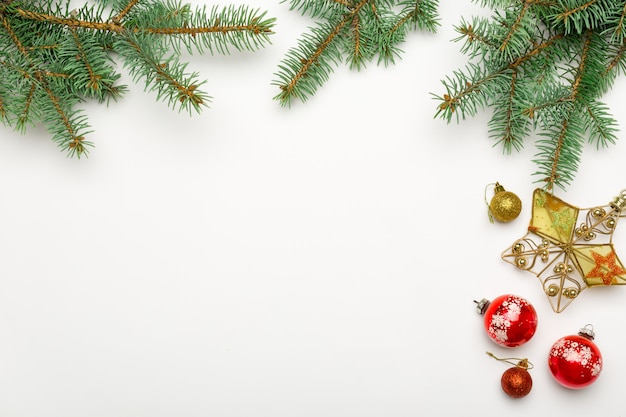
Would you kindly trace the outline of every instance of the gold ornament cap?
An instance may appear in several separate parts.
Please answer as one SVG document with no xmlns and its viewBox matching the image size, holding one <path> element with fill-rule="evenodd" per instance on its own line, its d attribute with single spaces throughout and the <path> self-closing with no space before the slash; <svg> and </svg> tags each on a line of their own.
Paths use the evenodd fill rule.
<svg viewBox="0 0 626 417">
<path fill-rule="evenodd" d="M 519 197 L 515 193 L 505 190 L 503 186 L 496 181 L 494 189 L 494 195 L 488 205 L 489 209 L 489 217 L 492 224 L 494 219 L 500 222 L 505 223 L 512 221 L 518 217 L 521 212 L 522 207 L 522 203 Z"/>
</svg>

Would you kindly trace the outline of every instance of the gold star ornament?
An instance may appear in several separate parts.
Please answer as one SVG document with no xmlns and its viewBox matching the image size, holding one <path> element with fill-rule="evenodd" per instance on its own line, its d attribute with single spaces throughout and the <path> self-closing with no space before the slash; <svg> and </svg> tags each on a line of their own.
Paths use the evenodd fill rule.
<svg viewBox="0 0 626 417">
<path fill-rule="evenodd" d="M 560 313 L 587 287 L 626 284 L 626 269 L 616 254 L 612 241 L 614 231 L 620 217 L 626 216 L 626 189 L 608 205 L 584 209 L 580 209 L 565 202 L 543 189 L 538 189 L 533 192 L 532 215 L 527 234 L 513 243 L 502 255 L 503 260 L 514 265 L 519 269 L 531 272 L 538 277 L 554 311 Z"/>
</svg>

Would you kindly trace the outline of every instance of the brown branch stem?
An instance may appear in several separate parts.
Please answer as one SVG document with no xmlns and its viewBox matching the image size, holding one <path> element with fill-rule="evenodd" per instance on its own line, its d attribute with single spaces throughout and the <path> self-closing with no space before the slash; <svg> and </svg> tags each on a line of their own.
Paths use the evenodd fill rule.
<svg viewBox="0 0 626 417">
<path fill-rule="evenodd" d="M 43 13 L 35 12 L 18 8 L 16 11 L 21 17 L 32 20 L 67 26 L 71 28 L 84 28 L 103 31 L 120 32 L 124 30 L 124 27 L 117 23 L 97 22 L 88 21 L 72 18 L 65 18 Z"/>
<path fill-rule="evenodd" d="M 504 51 L 517 28 L 519 27 L 521 22 L 529 7 L 530 7 L 528 2 L 525 2 L 513 25 L 511 26 L 500 47 L 500 51 Z"/>
<path fill-rule="evenodd" d="M 138 4 L 139 0 L 130 0 L 124 8 L 118 14 L 111 18 L 111 21 L 117 24 L 119 24 L 122 19 L 129 13 L 136 4 Z"/>
</svg>

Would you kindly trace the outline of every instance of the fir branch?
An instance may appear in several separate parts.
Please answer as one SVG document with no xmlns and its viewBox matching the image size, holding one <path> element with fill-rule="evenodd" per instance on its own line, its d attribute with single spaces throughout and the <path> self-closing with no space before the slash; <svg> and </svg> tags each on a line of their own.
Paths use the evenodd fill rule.
<svg viewBox="0 0 626 417">
<path fill-rule="evenodd" d="M 63 65 L 57 70 L 69 77 L 68 86 L 74 91 L 76 95 L 94 98 L 101 102 L 111 99 L 116 99 L 124 93 L 125 87 L 115 86 L 120 77 L 111 64 L 112 60 L 109 54 L 101 48 L 96 38 L 91 32 L 80 31 L 75 28 L 69 28 L 71 36 L 57 47 L 57 56 L 62 59 Z"/>
<path fill-rule="evenodd" d="M 490 40 L 491 36 L 487 31 L 491 29 L 488 19 L 477 17 L 469 24 L 464 18 L 459 25 L 455 26 L 455 31 L 460 34 L 460 36 L 452 40 L 456 42 L 463 40 L 465 41 L 461 48 L 461 52 L 468 55 L 473 58 L 477 56 L 477 54 L 484 54 L 495 50 L 499 47 L 495 43 Z"/>
<path fill-rule="evenodd" d="M 19 131 L 24 131 L 27 123 L 30 118 L 30 113 L 32 109 L 32 105 L 36 88 L 35 82 L 31 82 L 31 85 L 26 97 L 23 110 L 22 111 L 17 118 L 16 123 L 16 129 Z"/>
<path fill-rule="evenodd" d="M 8 18 L 4 15 L 0 15 L 0 19 L 3 26 L 10 38 L 12 42 L 12 46 L 16 47 L 21 54 L 26 57 L 29 55 L 28 51 L 19 38 L 13 29 L 11 24 Z"/>
<path fill-rule="evenodd" d="M 392 9 L 387 10 L 387 14 L 384 20 L 380 22 L 380 29 L 379 42 L 373 41 L 371 43 L 378 46 L 378 52 L 379 58 L 378 62 L 387 65 L 395 63 L 395 58 L 400 56 L 402 51 L 396 46 L 403 42 L 410 30 L 423 30 L 435 32 L 438 26 L 438 21 L 432 17 L 437 14 L 437 4 L 429 1 L 414 1 L 406 0 L 398 3 L 398 7 L 402 7 L 398 13 L 392 13 Z"/>
<path fill-rule="evenodd" d="M 56 94 L 48 83 L 45 75 L 37 71 L 35 77 L 48 98 L 44 103 L 42 110 L 44 114 L 43 119 L 47 122 L 49 130 L 54 134 L 52 138 L 62 150 L 69 151 L 70 156 L 76 156 L 80 157 L 86 154 L 87 148 L 92 143 L 84 141 L 88 126 L 85 116 L 79 112 L 72 109 L 72 105 L 65 101 Z"/>
<path fill-rule="evenodd" d="M 498 41 L 498 52 L 504 55 L 504 58 L 508 60 L 514 59 L 520 50 L 523 50 L 524 46 L 528 44 L 529 41 L 533 36 L 537 26 L 536 21 L 530 14 L 530 4 L 527 2 L 523 2 L 520 8 L 514 11 L 516 15 L 512 22 L 508 23 L 506 17 L 501 18 L 502 25 L 495 27 L 504 29 L 504 33 Z"/>
<path fill-rule="evenodd" d="M 402 9 L 400 13 L 401 20 L 411 24 L 413 29 L 426 30 L 434 33 L 438 29 L 439 23 L 437 16 L 437 12 L 438 2 L 423 0 L 416 1 L 404 0 L 397 3 Z"/>
<path fill-rule="evenodd" d="M 405 40 L 409 30 L 416 29 L 435 31 L 439 24 L 437 12 L 438 0 L 331 0 L 309 1 L 303 0 L 290 0 L 291 10 L 296 10 L 322 20 L 307 33 L 303 34 L 295 47 L 291 48 L 278 66 L 276 78 L 273 82 L 281 91 L 273 98 L 285 106 L 289 106 L 294 98 L 304 102 L 318 91 L 329 78 L 334 69 L 345 59 L 351 69 L 359 70 L 378 56 L 378 63 L 389 64 L 394 62 L 401 52 L 398 46 Z"/>
<path fill-rule="evenodd" d="M 328 79 L 328 75 L 332 70 L 332 66 L 327 63 L 331 60 L 333 64 L 341 60 L 341 56 L 334 41 L 345 27 L 351 22 L 354 16 L 358 14 L 361 8 L 367 4 L 368 0 L 361 0 L 358 4 L 347 13 L 340 21 L 333 25 L 320 26 L 318 30 L 313 32 L 318 36 L 312 38 L 304 37 L 299 49 L 288 52 L 288 58 L 281 67 L 285 72 L 279 75 L 282 81 L 279 85 L 281 92 L 276 98 L 282 103 L 289 105 L 292 97 L 296 96 L 304 101 L 311 95 Z M 358 52 L 353 55 L 358 57 Z"/>
<path fill-rule="evenodd" d="M 561 11 L 556 12 L 551 18 L 552 22 L 556 24 L 563 24 L 566 34 L 573 33 L 581 33 L 587 29 L 594 29 L 602 25 L 607 16 L 611 2 L 606 0 L 589 0 L 581 4 L 580 1 L 571 1 L 564 0 L 560 6 Z"/>
<path fill-rule="evenodd" d="M 152 48 L 149 42 L 145 41 L 141 36 L 127 34 L 114 44 L 114 48 L 123 57 L 128 68 L 135 81 L 145 79 L 146 89 L 157 91 L 157 99 L 163 99 L 172 105 L 180 104 L 181 109 L 200 111 L 202 106 L 208 103 L 210 97 L 197 88 L 203 83 L 198 78 L 197 73 L 189 74 L 185 72 L 186 65 L 179 62 L 173 57 L 167 57 L 163 55 L 164 51 Z"/>
<path fill-rule="evenodd" d="M 583 115 L 585 121 L 584 125 L 588 126 L 589 136 L 589 143 L 596 143 L 596 148 L 605 148 L 612 144 L 615 144 L 617 138 L 616 134 L 618 130 L 616 121 L 611 117 L 608 111 L 608 107 L 603 103 L 597 101 L 593 101 L 586 106 Z"/>
<path fill-rule="evenodd" d="M 103 0 L 95 5 L 86 4 L 82 7 L 70 10 L 70 0 L 1 0 L 0 5 L 0 119 L 8 126 L 23 132 L 27 125 L 43 124 L 50 132 L 54 141 L 71 156 L 83 157 L 92 143 L 84 138 L 90 133 L 86 116 L 75 106 L 86 98 L 92 98 L 102 102 L 121 97 L 126 90 L 126 86 L 118 84 L 121 74 L 115 69 L 113 57 L 121 57 L 135 82 L 143 80 L 147 91 L 156 92 L 156 98 L 179 110 L 200 111 L 209 104 L 210 96 L 200 89 L 204 83 L 197 73 L 186 71 L 187 63 L 180 62 L 180 50 L 182 45 L 190 50 L 228 53 L 229 49 L 254 50 L 268 44 L 275 19 L 266 17 L 266 13 L 246 6 L 231 7 L 193 8 L 174 0 Z"/>
<path fill-rule="evenodd" d="M 607 27 L 607 33 L 610 33 L 611 41 L 617 43 L 623 43 L 626 30 L 626 4 L 619 6 L 621 5 L 615 4 L 616 9 L 615 13 L 610 14 L 611 17 L 608 18 Z"/>
<path fill-rule="evenodd" d="M 366 54 L 364 49 L 365 47 L 365 42 L 364 35 L 362 31 L 362 23 L 360 18 L 357 14 L 353 20 L 351 26 L 352 26 L 353 36 L 351 40 L 352 44 L 353 44 L 350 49 L 351 53 L 350 68 L 360 69 L 363 61 Z"/>
<path fill-rule="evenodd" d="M 496 139 L 495 145 L 501 144 L 505 152 L 510 153 L 512 149 L 519 150 L 524 146 L 519 139 L 522 135 L 527 135 L 530 130 L 530 120 L 519 117 L 519 113 L 523 111 L 525 101 L 519 97 L 523 92 L 523 88 L 518 86 L 518 71 L 512 71 L 510 75 L 505 105 L 495 108 L 493 116 L 489 122 L 489 136 Z"/>
<path fill-rule="evenodd" d="M 576 108 L 572 108 L 561 119 L 561 125 L 554 124 L 545 131 L 539 134 L 544 138 L 538 140 L 537 145 L 538 153 L 534 161 L 540 169 L 534 174 L 542 177 L 538 180 L 544 182 L 547 189 L 551 190 L 557 185 L 570 183 L 573 179 L 581 158 L 583 143 L 582 138 L 586 127 L 580 124 L 581 119 L 576 114 Z"/>
<path fill-rule="evenodd" d="M 616 77 L 626 69 L 624 57 L 623 27 L 626 2 L 603 0 L 560 0 L 548 2 L 537 0 L 510 1 L 498 0 L 476 1 L 493 11 L 491 18 L 478 17 L 462 23 L 456 30 L 462 35 L 454 41 L 465 41 L 460 51 L 467 55 L 469 62 L 465 68 L 442 80 L 446 94 L 433 96 L 439 103 L 434 115 L 450 122 L 454 114 L 458 123 L 461 117 L 476 115 L 478 108 L 489 107 L 494 111 L 488 124 L 490 137 L 507 152 L 522 149 L 525 140 L 535 133 L 539 136 L 536 142 L 538 153 L 534 161 L 538 168 L 535 173 L 549 190 L 555 187 L 565 188 L 575 178 L 585 142 L 594 143 L 598 149 L 616 142 L 617 125 L 606 106 L 598 100 L 611 88 Z"/>
<path fill-rule="evenodd" d="M 504 73 L 504 70 L 492 73 L 488 73 L 481 67 L 469 62 L 464 71 L 456 71 L 443 82 L 447 92 L 442 96 L 435 96 L 436 99 L 442 102 L 439 106 L 435 116 L 443 117 L 450 121 L 452 116 L 456 116 L 457 122 L 461 118 L 465 119 L 468 116 L 473 116 L 477 114 L 478 110 L 483 108 L 489 104 L 487 100 L 488 95 L 483 92 L 489 90 L 489 84 L 494 81 L 497 77 Z"/>
<path fill-rule="evenodd" d="M 69 28 L 82 28 L 102 31 L 121 32 L 125 29 L 120 24 L 111 22 L 104 22 L 83 20 L 71 17 L 61 17 L 39 12 L 18 8 L 15 10 L 17 15 L 27 20 L 42 22 L 57 25 L 65 26 Z"/>
<path fill-rule="evenodd" d="M 354 6 L 354 0 L 320 0 L 316 1 L 304 0 L 290 0 L 290 10 L 299 10 L 302 15 L 308 15 L 311 17 L 326 20 L 339 14 L 343 13 Z"/>
<path fill-rule="evenodd" d="M 272 34 L 273 19 L 266 19 L 266 14 L 243 6 L 230 6 L 222 8 L 213 7 L 209 10 L 205 7 L 189 10 L 184 7 L 179 3 L 166 3 L 157 12 L 154 7 L 143 9 L 129 20 L 127 24 L 134 33 L 153 35 L 165 35 L 173 48 L 177 51 L 183 43 L 190 53 L 196 50 L 203 54 L 205 50 L 211 53 L 228 54 L 231 47 L 240 50 L 256 50 L 269 41 L 268 36 Z"/>
<path fill-rule="evenodd" d="M 117 23 L 121 22 L 122 19 L 138 4 L 139 4 L 139 0 L 129 0 L 127 4 L 115 15 L 110 19 L 112 22 Z"/>
</svg>

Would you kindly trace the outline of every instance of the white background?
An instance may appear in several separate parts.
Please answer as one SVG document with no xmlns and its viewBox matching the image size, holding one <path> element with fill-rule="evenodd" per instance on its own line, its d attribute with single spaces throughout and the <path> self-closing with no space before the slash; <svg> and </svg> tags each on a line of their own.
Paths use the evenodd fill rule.
<svg viewBox="0 0 626 417">
<path fill-rule="evenodd" d="M 68 159 L 39 127 L 21 135 L 3 127 L 0 143 L 0 417 L 355 417 L 551 415 L 623 416 L 623 376 L 626 372 L 625 341 L 626 286 L 586 290 L 561 314 L 553 313 L 536 277 L 502 261 L 499 254 L 525 232 L 530 216 L 530 197 L 536 185 L 533 138 L 520 153 L 506 155 L 487 137 L 488 110 L 457 124 L 434 119 L 436 104 L 430 93 L 443 94 L 441 80 L 466 63 L 452 26 L 484 11 L 468 0 L 440 4 L 441 27 L 436 34 L 414 32 L 402 46 L 404 54 L 394 67 L 370 65 L 359 73 L 341 65 L 312 99 L 283 109 L 273 98 L 279 91 L 272 84 L 280 60 L 314 21 L 277 1 L 245 0 L 278 19 L 271 44 L 261 51 L 190 57 L 190 67 L 208 80 L 205 88 L 214 98 L 210 108 L 195 116 L 173 111 L 126 77 L 130 92 L 120 101 L 109 106 L 87 103 L 95 146 L 88 159 Z M 606 366 L 596 384 L 580 391 L 564 389 L 551 378 L 546 365 L 548 349 L 561 336 L 574 334 L 587 323 L 593 324 Z M 606 204 L 626 186 L 624 142 L 606 149 L 586 148 L 575 181 L 558 196 L 581 208 Z M 540 317 L 535 338 L 518 349 L 503 349 L 488 340 L 473 301 L 506 293 L 516 293 L 532 302 Z M 533 364 L 534 391 L 518 401 L 505 396 L 498 383 L 507 366 L 485 355 L 486 350 L 501 356 L 527 357 Z M 490 224 L 486 212 L 484 188 L 497 180 L 521 197 L 525 208 L 519 218 L 510 224 Z M 626 120 L 626 108 L 620 100 L 621 81 L 605 99 L 621 126 Z M 618 254 L 626 255 L 626 231 L 618 227 L 614 241 Z"/>
</svg>

